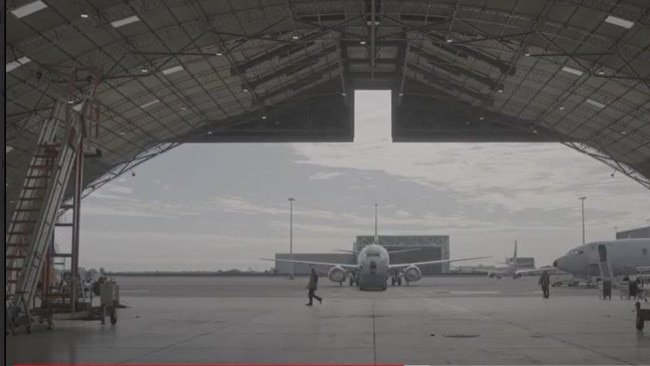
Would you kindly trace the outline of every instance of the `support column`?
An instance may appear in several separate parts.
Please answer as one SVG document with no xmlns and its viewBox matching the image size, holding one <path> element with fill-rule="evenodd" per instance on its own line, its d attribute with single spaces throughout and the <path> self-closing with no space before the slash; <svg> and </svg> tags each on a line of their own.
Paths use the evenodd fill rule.
<svg viewBox="0 0 650 366">
<path fill-rule="evenodd" d="M 71 311 L 76 313 L 76 303 L 78 296 L 78 286 L 82 283 L 78 281 L 79 257 L 80 227 L 81 197 L 83 189 L 83 181 L 84 139 L 83 136 L 77 148 L 75 167 L 75 183 L 73 205 L 72 245 L 71 252 L 72 256 L 71 265 L 72 278 L 71 305 Z M 82 125 L 80 133 L 84 134 Z"/>
</svg>

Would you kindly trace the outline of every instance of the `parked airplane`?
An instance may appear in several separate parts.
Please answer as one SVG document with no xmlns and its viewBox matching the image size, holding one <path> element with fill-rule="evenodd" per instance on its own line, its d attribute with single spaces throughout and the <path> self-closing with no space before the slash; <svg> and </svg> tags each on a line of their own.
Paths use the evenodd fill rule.
<svg viewBox="0 0 650 366">
<path fill-rule="evenodd" d="M 401 278 L 403 277 L 407 284 L 418 280 L 422 278 L 422 274 L 419 265 L 447 263 L 487 258 L 489 257 L 481 257 L 437 260 L 398 264 L 390 264 L 390 252 L 378 243 L 377 226 L 377 207 L 375 204 L 375 236 L 374 243 L 368 245 L 361 249 L 357 258 L 357 264 L 343 264 L 322 262 L 295 260 L 269 259 L 260 259 L 263 260 L 288 263 L 297 263 L 313 265 L 329 266 L 328 278 L 333 282 L 337 282 L 341 284 L 346 280 L 346 276 L 350 275 L 350 286 L 357 285 L 360 290 L 386 290 L 389 276 L 392 276 L 392 284 L 401 285 Z"/>
<path fill-rule="evenodd" d="M 601 241 L 589 243 L 579 246 L 570 250 L 566 255 L 559 258 L 553 262 L 553 266 L 562 270 L 578 276 L 600 276 L 600 258 L 599 251 L 604 247 L 614 276 L 629 275 L 636 274 L 639 267 L 650 266 L 650 239 L 621 239 L 612 241 Z"/>
<path fill-rule="evenodd" d="M 488 277 L 492 278 L 496 277 L 497 279 L 501 279 L 501 277 L 510 276 L 517 279 L 518 264 L 517 253 L 517 241 L 515 241 L 514 249 L 514 253 L 511 262 L 507 263 L 507 267 L 503 267 L 497 268 L 493 271 L 488 272 Z"/>
<path fill-rule="evenodd" d="M 512 277 L 515 279 L 520 277 L 525 274 L 534 273 L 538 271 L 536 268 L 531 268 L 519 269 L 519 265 L 517 253 L 517 241 L 515 241 L 514 248 L 514 252 L 511 261 L 504 263 L 499 263 L 508 265 L 504 267 L 499 267 L 495 268 L 487 273 L 488 277 L 491 278 L 501 279 L 501 277 Z M 479 271 L 484 272 L 485 270 L 479 267 L 465 267 L 472 271 Z"/>
</svg>

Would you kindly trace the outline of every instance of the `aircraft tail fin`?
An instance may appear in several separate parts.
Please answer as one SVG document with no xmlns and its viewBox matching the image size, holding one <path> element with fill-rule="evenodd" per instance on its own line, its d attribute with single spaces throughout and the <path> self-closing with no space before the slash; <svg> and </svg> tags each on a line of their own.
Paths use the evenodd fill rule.
<svg viewBox="0 0 650 366">
<path fill-rule="evenodd" d="M 515 240 L 514 251 L 513 259 L 514 263 L 514 265 L 515 273 L 518 269 L 518 265 L 517 250 L 517 240 Z"/>
<path fill-rule="evenodd" d="M 374 242 L 375 244 L 379 244 L 378 239 L 377 219 L 377 205 L 375 202 L 375 227 L 374 238 Z"/>
</svg>

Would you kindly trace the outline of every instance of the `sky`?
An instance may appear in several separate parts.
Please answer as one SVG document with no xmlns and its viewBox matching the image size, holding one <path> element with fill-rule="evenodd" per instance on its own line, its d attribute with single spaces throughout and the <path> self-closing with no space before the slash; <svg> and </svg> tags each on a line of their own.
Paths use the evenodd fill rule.
<svg viewBox="0 0 650 366">
<path fill-rule="evenodd" d="M 379 235 L 450 235 L 450 258 L 494 256 L 467 264 L 494 264 L 512 255 L 514 240 L 518 241 L 518 255 L 534 257 L 537 265 L 546 265 L 582 242 L 580 195 L 585 197 L 586 241 L 614 239 L 616 227 L 621 230 L 645 226 L 650 218 L 650 194 L 643 186 L 620 174 L 611 175 L 612 169 L 594 159 L 558 144 L 390 143 L 390 96 L 386 91 L 357 91 L 355 105 L 355 143 L 245 144 L 185 144 L 136 168 L 134 177 L 128 173 L 97 190 L 82 202 L 81 267 L 111 270 L 185 270 L 270 269 L 274 264 L 257 260 L 289 249 L 289 197 L 295 198 L 293 209 L 293 252 L 330 252 L 336 249 L 350 249 L 357 235 L 372 235 L 374 230 L 374 203 L 379 205 Z M 69 232 L 57 228 L 57 242 L 61 248 L 69 247 Z"/>
</svg>

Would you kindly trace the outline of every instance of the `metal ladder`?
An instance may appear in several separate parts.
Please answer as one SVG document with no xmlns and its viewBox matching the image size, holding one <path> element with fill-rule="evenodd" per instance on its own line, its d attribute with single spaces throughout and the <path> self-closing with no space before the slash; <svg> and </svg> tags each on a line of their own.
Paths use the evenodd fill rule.
<svg viewBox="0 0 650 366">
<path fill-rule="evenodd" d="M 52 237 L 56 221 L 56 215 L 64 195 L 82 136 L 79 116 L 71 112 L 64 99 L 56 102 L 48 119 L 41 128 L 35 151 L 28 167 L 23 186 L 19 195 L 8 229 L 6 239 L 6 268 L 7 322 L 13 333 L 20 320 L 20 315 L 25 317 L 28 333 L 30 330 L 29 304 L 34 296 L 44 263 L 47 258 L 48 246 Z"/>
</svg>

